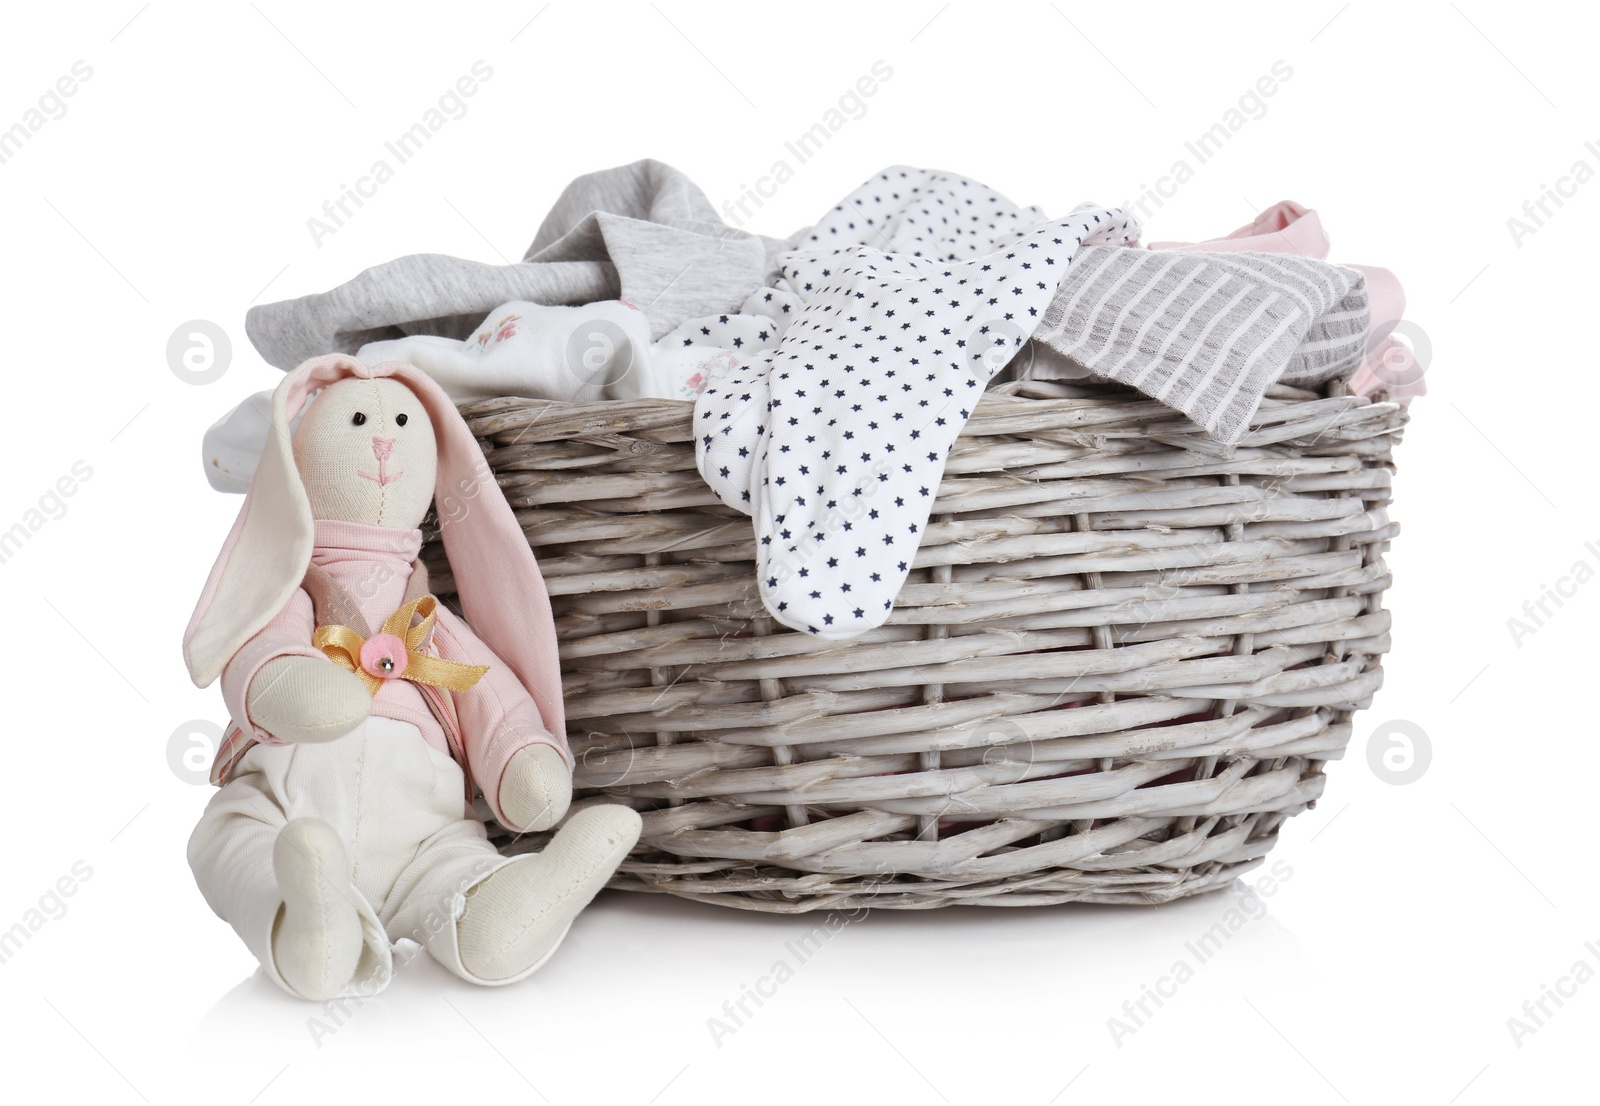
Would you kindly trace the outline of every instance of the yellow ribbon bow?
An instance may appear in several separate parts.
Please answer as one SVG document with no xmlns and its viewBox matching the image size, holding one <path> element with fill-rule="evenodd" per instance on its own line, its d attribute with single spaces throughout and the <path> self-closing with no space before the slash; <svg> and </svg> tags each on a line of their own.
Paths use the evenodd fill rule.
<svg viewBox="0 0 1600 1106">
<path fill-rule="evenodd" d="M 402 679 L 455 691 L 464 691 L 472 687 L 488 670 L 488 666 L 468 665 L 419 652 L 428 639 L 436 620 L 437 600 L 428 594 L 404 605 L 385 621 L 379 633 L 367 639 L 351 628 L 340 625 L 325 625 L 314 630 L 313 645 L 336 663 L 358 676 L 374 696 L 385 681 Z M 413 627 L 412 619 L 419 616 L 423 620 Z"/>
</svg>

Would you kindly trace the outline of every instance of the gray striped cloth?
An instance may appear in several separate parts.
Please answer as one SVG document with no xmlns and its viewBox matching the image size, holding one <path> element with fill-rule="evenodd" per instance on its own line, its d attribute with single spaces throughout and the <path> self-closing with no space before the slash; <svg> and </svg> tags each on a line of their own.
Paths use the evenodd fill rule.
<svg viewBox="0 0 1600 1106">
<path fill-rule="evenodd" d="M 1243 252 L 1161 251 L 1122 247 L 1084 247 L 1045 311 L 1032 337 L 1093 374 L 1130 386 L 1184 413 L 1222 443 L 1235 444 L 1243 435 L 1268 386 L 1276 382 L 1307 387 L 1354 371 L 1362 363 L 1370 321 L 1363 273 L 1296 255 Z M 1022 378 L 1043 378 L 1061 374 L 1062 358 L 1043 356 L 1020 370 Z"/>
</svg>

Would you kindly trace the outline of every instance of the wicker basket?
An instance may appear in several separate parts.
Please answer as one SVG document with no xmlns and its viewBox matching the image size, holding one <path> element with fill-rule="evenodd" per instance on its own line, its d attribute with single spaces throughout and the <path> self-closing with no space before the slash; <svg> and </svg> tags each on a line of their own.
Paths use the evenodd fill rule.
<svg viewBox="0 0 1600 1106">
<path fill-rule="evenodd" d="M 828 643 L 787 629 L 767 617 L 755 589 L 751 521 L 717 502 L 696 471 L 688 401 L 566 404 L 503 397 L 462 407 L 537 553 L 554 601 L 578 787 L 642 811 L 645 834 L 612 885 L 758 910 L 1162 902 L 1220 886 L 1261 861 L 1285 821 L 1322 795 L 1324 762 L 1343 755 L 1353 715 L 1380 686 L 1390 620 L 1383 606 L 1392 452 L 1406 417 L 1397 404 L 1276 387 L 1236 449 L 1220 447 L 1181 416 L 1132 392 L 1027 382 L 986 393 L 953 451 L 913 570 L 886 625 L 852 642 Z M 510 852 L 540 846 L 537 837 L 501 842 Z M 432 546 L 440 591 L 451 586 Z"/>
</svg>

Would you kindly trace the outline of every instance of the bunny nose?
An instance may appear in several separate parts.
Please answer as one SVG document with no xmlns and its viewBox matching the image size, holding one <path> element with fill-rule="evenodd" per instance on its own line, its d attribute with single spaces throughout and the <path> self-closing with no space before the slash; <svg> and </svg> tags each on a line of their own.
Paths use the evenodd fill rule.
<svg viewBox="0 0 1600 1106">
<path fill-rule="evenodd" d="M 387 461 L 391 455 L 396 439 L 373 436 L 372 441 L 372 447 L 375 457 L 381 462 Z"/>
</svg>

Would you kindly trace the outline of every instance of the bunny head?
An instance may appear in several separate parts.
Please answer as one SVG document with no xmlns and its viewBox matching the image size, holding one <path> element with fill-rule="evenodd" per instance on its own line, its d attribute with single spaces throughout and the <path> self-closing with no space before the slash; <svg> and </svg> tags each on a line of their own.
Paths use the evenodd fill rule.
<svg viewBox="0 0 1600 1106">
<path fill-rule="evenodd" d="M 434 496 L 437 470 L 437 446 L 431 419 L 418 396 L 398 380 L 349 378 L 327 386 L 312 402 L 293 437 L 293 455 L 314 519 L 338 520 L 407 529 L 419 526 Z"/>
<path fill-rule="evenodd" d="M 562 742 L 565 732 L 558 654 L 549 596 L 531 549 L 478 444 L 450 398 L 421 370 L 399 361 L 367 366 L 345 354 L 312 358 L 290 373 L 273 393 L 271 429 L 245 501 L 202 592 L 184 637 L 185 660 L 195 684 L 207 687 L 238 650 L 279 613 L 302 584 L 315 545 L 316 520 L 349 522 L 409 530 L 418 527 L 431 502 L 437 502 L 442 540 L 462 611 L 477 636 L 511 668 L 536 702 L 546 729 Z M 306 414 L 291 439 L 289 427 L 304 408 Z"/>
</svg>

